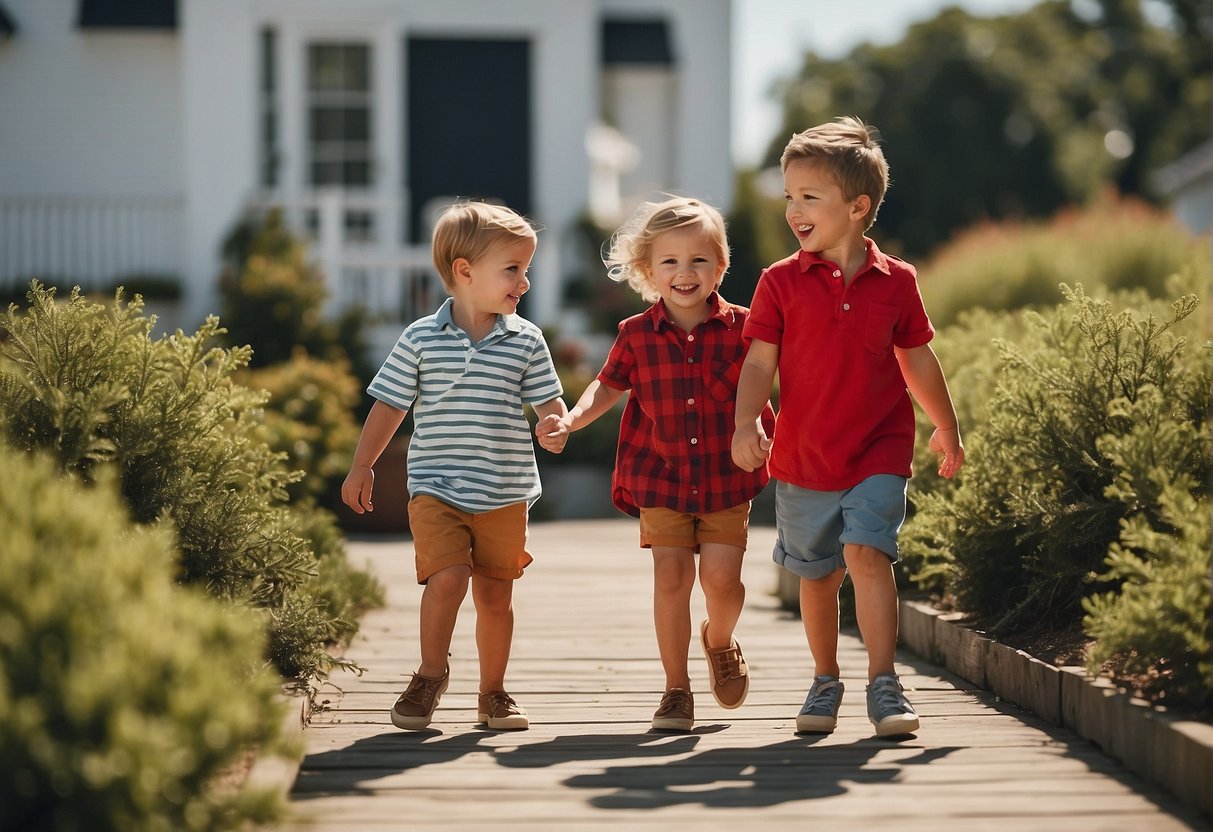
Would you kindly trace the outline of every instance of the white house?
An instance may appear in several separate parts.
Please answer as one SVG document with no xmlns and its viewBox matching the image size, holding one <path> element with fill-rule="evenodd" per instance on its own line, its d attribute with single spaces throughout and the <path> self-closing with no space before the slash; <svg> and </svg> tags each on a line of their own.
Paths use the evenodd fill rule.
<svg viewBox="0 0 1213 832">
<path fill-rule="evenodd" d="M 729 145 L 731 0 L 0 0 L 0 283 L 25 283 L 31 275 L 98 288 L 134 274 L 163 274 L 180 281 L 184 302 L 181 325 L 191 327 L 215 309 L 221 242 L 249 210 L 279 204 L 295 227 L 312 235 L 336 304 L 362 303 L 389 318 L 388 330 L 431 310 L 441 293 L 428 267 L 428 222 L 435 207 L 457 196 L 503 200 L 543 226 L 526 315 L 543 324 L 559 321 L 569 237 L 590 209 L 607 213 L 661 190 L 698 195 L 728 210 L 733 192 Z"/>
</svg>

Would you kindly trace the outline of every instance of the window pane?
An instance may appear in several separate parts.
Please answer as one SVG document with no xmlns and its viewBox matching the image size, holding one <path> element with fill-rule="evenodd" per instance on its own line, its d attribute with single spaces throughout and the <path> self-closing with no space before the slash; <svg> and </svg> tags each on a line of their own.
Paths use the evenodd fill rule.
<svg viewBox="0 0 1213 832">
<path fill-rule="evenodd" d="M 340 45 L 332 44 L 311 44 L 309 48 L 309 89 L 316 91 L 332 90 L 337 91 L 344 89 L 343 76 L 342 49 Z"/>
<path fill-rule="evenodd" d="M 363 107 L 313 107 L 310 114 L 311 140 L 315 142 L 350 141 L 365 143 L 370 139 L 369 111 Z"/>
<path fill-rule="evenodd" d="M 312 179 L 312 184 L 316 186 L 335 185 L 342 184 L 342 166 L 340 162 L 315 162 L 311 165 Z"/>
<path fill-rule="evenodd" d="M 343 165 L 344 175 L 344 185 L 365 186 L 370 184 L 370 163 L 367 161 L 348 161 Z"/>
</svg>

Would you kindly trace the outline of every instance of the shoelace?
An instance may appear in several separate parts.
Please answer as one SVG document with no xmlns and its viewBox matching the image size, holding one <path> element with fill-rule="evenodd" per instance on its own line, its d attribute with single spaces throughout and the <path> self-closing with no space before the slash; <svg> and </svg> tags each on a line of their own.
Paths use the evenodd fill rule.
<svg viewBox="0 0 1213 832">
<path fill-rule="evenodd" d="M 835 708 L 835 703 L 839 694 L 839 685 L 836 681 L 821 686 L 809 701 L 804 711 L 810 714 L 833 715 Z"/>
<path fill-rule="evenodd" d="M 668 712 L 674 710 L 684 711 L 689 709 L 689 706 L 692 700 L 688 692 L 680 689 L 674 689 L 665 693 L 662 699 L 658 712 Z"/>
<path fill-rule="evenodd" d="M 888 682 L 873 684 L 872 691 L 875 696 L 877 707 L 881 710 L 896 710 L 908 713 L 908 704 L 902 692 L 894 683 Z"/>
<path fill-rule="evenodd" d="M 738 648 L 731 646 L 726 648 L 714 649 L 708 651 L 717 676 L 725 680 L 741 677 L 741 655 Z"/>
<path fill-rule="evenodd" d="M 487 712 L 496 713 L 503 711 L 506 713 L 514 713 L 518 712 L 517 703 L 513 700 L 511 696 L 503 692 L 494 692 L 488 695 Z"/>
<path fill-rule="evenodd" d="M 421 684 L 415 687 L 411 684 L 402 694 L 400 699 L 412 702 L 422 707 L 428 707 L 441 684 L 442 679 L 430 680 L 424 677 L 414 676 L 421 679 Z"/>
</svg>

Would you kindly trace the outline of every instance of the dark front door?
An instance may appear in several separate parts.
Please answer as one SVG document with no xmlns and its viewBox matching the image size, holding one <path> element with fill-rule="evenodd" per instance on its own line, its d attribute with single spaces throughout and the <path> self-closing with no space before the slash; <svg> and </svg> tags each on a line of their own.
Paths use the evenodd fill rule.
<svg viewBox="0 0 1213 832">
<path fill-rule="evenodd" d="M 528 40 L 504 40 L 409 38 L 407 42 L 407 168 L 411 202 L 408 224 L 410 239 L 420 243 L 427 242 L 428 229 L 424 212 L 433 198 L 452 196 L 499 201 L 528 216 L 531 208 L 531 149 L 530 52 Z"/>
</svg>

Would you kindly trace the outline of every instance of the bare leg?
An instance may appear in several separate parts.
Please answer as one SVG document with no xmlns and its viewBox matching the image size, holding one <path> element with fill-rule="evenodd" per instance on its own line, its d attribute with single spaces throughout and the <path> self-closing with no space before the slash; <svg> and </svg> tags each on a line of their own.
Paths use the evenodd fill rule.
<svg viewBox="0 0 1213 832">
<path fill-rule="evenodd" d="M 421 663 L 417 673 L 428 678 L 437 678 L 443 676 L 448 666 L 449 650 L 460 605 L 466 595 L 471 567 L 460 565 L 442 569 L 430 576 L 425 585 L 420 606 L 420 633 Z"/>
<path fill-rule="evenodd" d="M 849 544 L 844 546 L 844 557 L 854 585 L 857 622 L 868 654 L 869 681 L 879 674 L 893 672 L 898 628 L 898 596 L 891 562 L 886 554 L 873 547 Z"/>
<path fill-rule="evenodd" d="M 707 634 L 708 646 L 715 648 L 729 647 L 744 604 L 745 588 L 741 580 L 743 548 L 725 544 L 701 544 L 699 571 L 700 584 L 704 594 L 709 623 Z"/>
<path fill-rule="evenodd" d="M 472 579 L 473 599 L 477 613 L 476 636 L 480 669 L 480 693 L 504 690 L 504 677 L 510 655 L 514 625 L 512 602 L 513 581 L 474 575 Z"/>
<path fill-rule="evenodd" d="M 839 569 L 823 578 L 811 580 L 802 578 L 800 585 L 800 604 L 803 624 L 815 665 L 814 676 L 839 676 L 840 671 L 837 655 L 839 627 L 839 606 L 838 595 L 847 570 Z"/>
<path fill-rule="evenodd" d="M 653 547 L 654 571 L 654 622 L 660 657 L 666 676 L 666 691 L 675 688 L 690 689 L 688 658 L 691 631 L 690 610 L 690 597 L 695 577 L 694 553 L 690 548 L 664 547 Z"/>
</svg>

